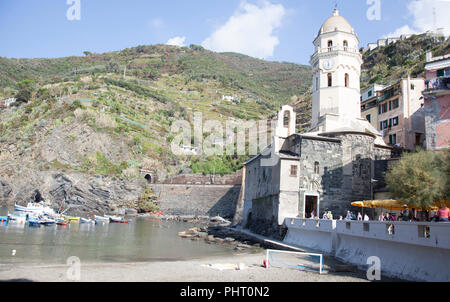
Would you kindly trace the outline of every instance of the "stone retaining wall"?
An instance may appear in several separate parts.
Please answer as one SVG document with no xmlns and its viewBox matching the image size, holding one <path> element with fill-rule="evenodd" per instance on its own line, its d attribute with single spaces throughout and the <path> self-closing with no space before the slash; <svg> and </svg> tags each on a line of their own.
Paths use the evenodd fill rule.
<svg viewBox="0 0 450 302">
<path fill-rule="evenodd" d="M 210 216 L 219 216 L 232 219 L 235 215 L 237 203 L 241 188 L 241 185 L 187 185 L 165 184 L 155 184 L 150 186 L 157 195 L 161 205 L 161 210 L 164 214 L 171 215 L 187 215 Z"/>
</svg>

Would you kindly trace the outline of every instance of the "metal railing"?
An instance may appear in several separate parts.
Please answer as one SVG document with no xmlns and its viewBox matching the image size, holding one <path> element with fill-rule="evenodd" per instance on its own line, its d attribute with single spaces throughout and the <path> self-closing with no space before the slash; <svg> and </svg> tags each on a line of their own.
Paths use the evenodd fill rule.
<svg viewBox="0 0 450 302">
<path fill-rule="evenodd" d="M 436 90 L 445 90 L 450 89 L 450 77 L 438 77 L 440 78 L 435 78 L 427 79 L 425 82 L 425 91 L 428 92 Z"/>
</svg>

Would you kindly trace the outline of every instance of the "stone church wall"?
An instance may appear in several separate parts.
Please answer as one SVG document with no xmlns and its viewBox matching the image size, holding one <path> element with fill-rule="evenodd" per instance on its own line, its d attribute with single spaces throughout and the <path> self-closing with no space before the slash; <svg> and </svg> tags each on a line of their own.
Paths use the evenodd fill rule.
<svg viewBox="0 0 450 302">
<path fill-rule="evenodd" d="M 299 214 L 301 218 L 304 214 L 304 204 L 307 195 L 320 195 L 320 203 L 321 213 L 326 208 L 333 208 L 333 200 L 339 200 L 341 195 L 342 179 L 342 150 L 340 141 L 336 140 L 322 140 L 305 138 L 298 136 L 295 142 L 295 148 L 300 156 L 300 185 L 299 208 Z M 318 167 L 315 166 L 318 162 Z"/>
</svg>

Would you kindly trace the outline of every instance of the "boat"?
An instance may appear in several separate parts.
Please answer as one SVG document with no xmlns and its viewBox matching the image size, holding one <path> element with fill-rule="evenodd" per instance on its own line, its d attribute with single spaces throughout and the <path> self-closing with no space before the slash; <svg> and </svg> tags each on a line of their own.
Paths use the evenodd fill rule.
<svg viewBox="0 0 450 302">
<path fill-rule="evenodd" d="M 59 219 L 57 221 L 56 219 L 56 224 L 59 225 L 63 226 L 67 226 L 69 222 L 67 220 Z"/>
<path fill-rule="evenodd" d="M 105 216 L 99 216 L 95 215 L 95 220 L 99 222 L 110 222 L 110 218 Z"/>
<path fill-rule="evenodd" d="M 54 210 L 47 206 L 43 206 L 42 204 L 36 203 L 28 203 L 27 207 L 22 206 L 15 204 L 15 211 L 22 212 L 35 213 L 44 214 L 48 214 L 50 215 L 55 214 Z"/>
<path fill-rule="evenodd" d="M 67 217 L 67 220 L 70 222 L 80 222 L 80 217 Z"/>
<path fill-rule="evenodd" d="M 125 220 L 124 217 L 114 216 L 109 216 L 111 224 L 112 223 L 122 223 L 126 224 L 129 222 Z"/>
<path fill-rule="evenodd" d="M 80 223 L 87 224 L 94 224 L 97 223 L 93 220 L 92 219 L 80 218 Z"/>
<path fill-rule="evenodd" d="M 1 223 L 8 222 L 9 218 L 8 216 L 0 216 L 0 221 Z"/>
<path fill-rule="evenodd" d="M 44 219 L 39 220 L 40 224 L 47 226 L 54 225 L 56 223 L 55 220 L 50 219 L 46 218 L 42 218 Z"/>
<path fill-rule="evenodd" d="M 8 221 L 14 223 L 21 224 L 25 224 L 26 220 L 26 217 L 22 215 L 8 214 Z"/>
<path fill-rule="evenodd" d="M 41 224 L 40 223 L 39 219 L 35 218 L 30 218 L 29 220 L 28 218 L 29 226 L 32 227 L 40 227 Z"/>
</svg>

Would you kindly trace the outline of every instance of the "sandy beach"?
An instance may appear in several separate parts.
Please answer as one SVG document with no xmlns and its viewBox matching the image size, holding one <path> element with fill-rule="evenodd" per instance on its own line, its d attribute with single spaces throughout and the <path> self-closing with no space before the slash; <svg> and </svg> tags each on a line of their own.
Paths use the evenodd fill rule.
<svg viewBox="0 0 450 302">
<path fill-rule="evenodd" d="M 171 262 L 122 263 L 94 264 L 81 264 L 80 277 L 80 282 L 368 282 L 363 272 L 352 273 L 348 272 L 337 273 L 332 271 L 321 275 L 315 272 L 302 271 L 286 268 L 271 268 L 267 269 L 261 266 L 266 253 L 262 252 L 254 254 L 245 254 L 215 257 L 200 259 Z M 74 282 L 66 277 L 70 266 L 64 265 L 39 265 L 28 264 L 24 265 L 0 265 L 0 281 L 60 282 Z M 244 264 L 243 269 L 219 270 L 206 265 L 235 265 Z"/>
</svg>

